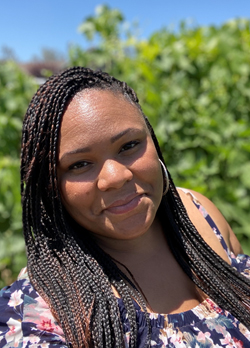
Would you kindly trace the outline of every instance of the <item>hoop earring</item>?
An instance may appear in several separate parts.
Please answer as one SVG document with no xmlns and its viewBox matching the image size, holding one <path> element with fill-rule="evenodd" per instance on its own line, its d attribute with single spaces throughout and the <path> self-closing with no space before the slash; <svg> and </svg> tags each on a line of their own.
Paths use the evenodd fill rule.
<svg viewBox="0 0 250 348">
<path fill-rule="evenodd" d="M 163 196 L 166 195 L 167 191 L 168 193 L 169 185 L 169 178 L 167 170 L 163 162 L 159 159 L 159 161 L 162 167 L 164 180 L 165 186 L 165 188 L 163 192 Z"/>
</svg>

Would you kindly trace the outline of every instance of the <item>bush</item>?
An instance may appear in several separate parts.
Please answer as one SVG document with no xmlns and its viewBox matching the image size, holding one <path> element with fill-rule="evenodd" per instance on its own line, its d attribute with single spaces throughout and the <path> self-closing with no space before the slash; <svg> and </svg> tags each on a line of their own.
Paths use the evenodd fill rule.
<svg viewBox="0 0 250 348">
<path fill-rule="evenodd" d="M 79 29 L 91 43 L 87 49 L 77 46 L 71 46 L 69 53 L 70 65 L 80 65 L 104 70 L 132 86 L 138 94 L 144 112 L 149 118 L 156 131 L 165 159 L 176 185 L 197 190 L 210 198 L 223 213 L 243 245 L 245 253 L 250 254 L 250 229 L 249 218 L 250 196 L 250 69 L 250 21 L 240 19 L 230 21 L 219 27 L 189 27 L 183 22 L 175 32 L 164 28 L 152 34 L 148 39 L 140 40 L 132 34 L 137 28 L 125 26 L 123 15 L 117 10 L 113 10 L 106 6 L 99 6 L 95 16 L 89 17 L 82 24 Z M 19 159 L 22 118 L 36 87 L 33 81 L 22 72 L 14 63 L 0 63 L 0 270 L 1 274 L 0 287 L 12 281 L 21 267 L 26 263 L 22 234 L 19 186 Z"/>
<path fill-rule="evenodd" d="M 139 40 L 128 31 L 122 30 L 124 22 L 123 16 L 114 15 L 113 11 L 106 6 L 98 8 L 96 16 L 88 17 L 80 29 L 90 41 L 90 47 L 86 50 L 72 46 L 70 53 L 71 64 L 103 69 L 116 77 L 129 83 L 138 94 L 144 113 L 148 116 L 156 131 L 166 161 L 176 185 L 197 190 L 210 198 L 223 213 L 240 240 L 246 252 L 250 254 L 250 226 L 249 222 L 250 194 L 250 102 L 250 21 L 242 19 L 232 20 L 219 27 L 189 27 L 183 22 L 177 31 L 171 31 L 164 28 L 154 33 L 146 40 Z M 111 27 L 112 23 L 116 26 L 115 35 L 106 35 L 104 16 Z M 92 44 L 98 40 L 98 47 Z"/>
<path fill-rule="evenodd" d="M 20 143 L 22 124 L 22 119 L 29 102 L 36 89 L 34 82 L 21 71 L 15 63 L 11 62 L 0 63 L 0 272 L 1 276 L 0 283 L 0 288 L 4 285 L 13 281 L 22 267 L 26 264 L 25 248 L 22 234 L 21 211 L 20 186 L 19 170 L 20 164 L 19 158 L 20 156 Z"/>
</svg>

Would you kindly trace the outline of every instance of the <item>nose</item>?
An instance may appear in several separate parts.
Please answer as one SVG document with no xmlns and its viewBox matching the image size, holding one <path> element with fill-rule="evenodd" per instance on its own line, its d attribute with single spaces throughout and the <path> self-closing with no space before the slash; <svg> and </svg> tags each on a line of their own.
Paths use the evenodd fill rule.
<svg viewBox="0 0 250 348">
<path fill-rule="evenodd" d="M 133 174 L 131 170 L 125 165 L 114 160 L 106 160 L 101 169 L 99 173 L 97 186 L 101 191 L 105 191 L 113 188 L 118 189 L 122 187 L 125 183 L 133 179 Z"/>
</svg>

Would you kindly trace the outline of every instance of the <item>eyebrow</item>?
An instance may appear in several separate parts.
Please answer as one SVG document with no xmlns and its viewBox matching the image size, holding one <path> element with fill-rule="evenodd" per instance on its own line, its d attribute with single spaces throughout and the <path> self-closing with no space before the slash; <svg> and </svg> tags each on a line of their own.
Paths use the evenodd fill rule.
<svg viewBox="0 0 250 348">
<path fill-rule="evenodd" d="M 116 141 L 118 140 L 126 134 L 130 132 L 133 132 L 138 129 L 132 128 L 127 128 L 116 135 L 110 138 L 112 139 L 110 139 L 111 143 L 117 142 Z"/>
<path fill-rule="evenodd" d="M 60 161 L 61 161 L 66 157 L 69 155 L 72 155 L 80 153 L 84 153 L 92 151 L 91 150 L 91 148 L 89 147 L 82 147 L 84 148 L 80 148 L 70 151 L 69 151 L 63 154 L 61 158 L 60 157 Z"/>
<path fill-rule="evenodd" d="M 124 130 L 112 137 L 111 137 L 110 141 L 112 144 L 118 140 L 126 134 L 130 132 L 134 132 L 138 130 L 139 129 L 133 128 L 128 128 Z M 74 155 L 74 154 L 90 152 L 91 150 L 91 148 L 89 147 L 84 147 L 82 148 L 78 148 L 74 150 L 64 153 L 61 158 L 60 160 L 61 162 L 63 158 L 69 155 Z"/>
</svg>

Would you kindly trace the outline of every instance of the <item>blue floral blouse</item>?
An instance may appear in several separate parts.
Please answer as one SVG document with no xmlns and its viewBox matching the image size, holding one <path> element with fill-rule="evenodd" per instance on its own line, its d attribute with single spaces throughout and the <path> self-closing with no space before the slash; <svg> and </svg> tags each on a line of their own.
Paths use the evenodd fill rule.
<svg viewBox="0 0 250 348">
<path fill-rule="evenodd" d="M 201 348 L 217 347 L 234 348 L 250 347 L 250 333 L 244 325 L 243 325 L 228 312 L 222 309 L 210 299 L 206 299 L 196 307 L 188 311 L 176 314 L 163 314 L 151 313 L 150 318 L 152 330 L 151 337 L 151 347 L 187 348 L 186 347 L 196 348 L 203 347 Z M 26 268 L 21 271 L 21 272 L 16 282 L 9 286 L 4 288 L 0 293 L 0 348 L 14 347 L 21 348 L 50 348 L 55 347 L 66 348 L 64 333 L 53 316 L 47 304 L 39 295 L 30 283 Z M 236 258 L 233 253 L 229 251 L 225 242 L 220 232 L 211 218 L 193 195 L 193 201 L 197 208 L 207 221 L 218 238 L 227 254 L 232 266 L 245 276 L 250 278 L 250 258 L 246 255 L 238 255 Z M 143 347 L 146 339 L 147 331 L 145 317 L 138 304 L 134 302 L 137 314 L 138 332 L 138 348 Z M 123 322 L 125 346 L 128 347 L 130 333 L 130 329 L 124 305 L 122 299 L 118 299 L 118 303 L 122 322 Z"/>
</svg>

